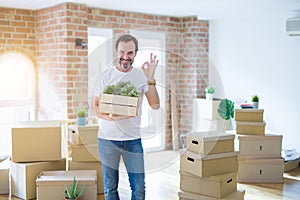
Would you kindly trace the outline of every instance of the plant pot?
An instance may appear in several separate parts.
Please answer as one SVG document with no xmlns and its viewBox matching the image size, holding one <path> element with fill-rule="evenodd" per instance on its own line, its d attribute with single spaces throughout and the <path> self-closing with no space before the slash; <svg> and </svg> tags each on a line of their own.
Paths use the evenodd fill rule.
<svg viewBox="0 0 300 200">
<path fill-rule="evenodd" d="M 213 100 L 213 93 L 206 93 L 206 100 Z"/>
<path fill-rule="evenodd" d="M 77 126 L 85 126 L 86 124 L 86 117 L 77 117 Z"/>
<path fill-rule="evenodd" d="M 259 105 L 259 102 L 252 102 L 253 109 L 258 109 Z"/>
</svg>

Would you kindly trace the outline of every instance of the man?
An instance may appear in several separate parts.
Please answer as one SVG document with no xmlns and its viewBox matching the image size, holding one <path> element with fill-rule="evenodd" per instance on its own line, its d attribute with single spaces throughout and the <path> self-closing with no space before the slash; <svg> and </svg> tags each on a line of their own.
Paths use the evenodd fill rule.
<svg viewBox="0 0 300 200">
<path fill-rule="evenodd" d="M 141 122 L 141 106 L 144 93 L 149 104 L 153 109 L 159 109 L 160 103 L 155 81 L 154 76 L 158 63 L 156 56 L 150 55 L 150 61 L 147 61 L 142 64 L 142 70 L 136 68 L 132 65 L 138 50 L 138 42 L 136 38 L 130 35 L 123 35 L 116 40 L 115 49 L 118 56 L 118 64 L 105 70 L 98 79 L 94 94 L 93 105 L 94 110 L 99 120 L 98 145 L 102 164 L 102 168 L 104 183 L 104 192 L 106 200 L 119 200 L 118 190 L 119 172 L 119 167 L 120 157 L 122 156 L 128 174 L 130 186 L 132 191 L 131 200 L 141 200 L 145 199 L 145 185 L 144 162 L 143 147 L 142 147 L 140 126 Z M 104 114 L 99 112 L 99 97 L 105 87 L 109 85 L 113 85 L 121 81 L 129 81 L 135 85 L 140 95 L 140 110 L 139 115 L 135 117 L 131 117 L 119 115 Z"/>
</svg>

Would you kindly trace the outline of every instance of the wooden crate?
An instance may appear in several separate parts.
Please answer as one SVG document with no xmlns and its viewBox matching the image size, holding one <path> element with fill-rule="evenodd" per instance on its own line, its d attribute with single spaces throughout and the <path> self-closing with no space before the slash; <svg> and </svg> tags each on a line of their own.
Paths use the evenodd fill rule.
<svg viewBox="0 0 300 200">
<path fill-rule="evenodd" d="M 100 97 L 100 106 L 99 111 L 102 113 L 131 116 L 136 116 L 138 115 L 139 105 L 139 98 L 137 97 L 132 97 L 117 95 L 105 94 L 101 94 Z"/>
</svg>

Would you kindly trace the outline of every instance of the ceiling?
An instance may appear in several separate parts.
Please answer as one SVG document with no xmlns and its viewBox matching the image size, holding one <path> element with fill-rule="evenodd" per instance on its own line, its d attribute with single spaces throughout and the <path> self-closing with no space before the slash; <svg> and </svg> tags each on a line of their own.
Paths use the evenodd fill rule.
<svg viewBox="0 0 300 200">
<path fill-rule="evenodd" d="M 7 7 L 29 9 L 34 10 L 53 6 L 65 2 L 70 2 L 86 4 L 87 6 L 108 9 L 129 11 L 146 13 L 151 14 L 174 16 L 180 17 L 185 16 L 197 16 L 201 19 L 212 19 L 220 17 L 227 17 L 229 16 L 234 17 L 242 15 L 258 15 L 269 12 L 294 12 L 300 16 L 300 0 L 126 0 L 53 0 L 32 0 L 28 1 L 22 0 L 0 0 L 0 6 Z"/>
</svg>

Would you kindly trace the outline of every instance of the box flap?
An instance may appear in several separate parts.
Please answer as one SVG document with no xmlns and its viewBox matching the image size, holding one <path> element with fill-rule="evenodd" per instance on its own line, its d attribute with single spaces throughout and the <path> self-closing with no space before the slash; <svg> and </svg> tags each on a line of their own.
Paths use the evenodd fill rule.
<svg viewBox="0 0 300 200">
<path fill-rule="evenodd" d="M 225 140 L 234 139 L 235 137 L 235 135 L 234 134 L 230 134 L 222 131 L 205 131 L 203 132 L 193 132 L 189 134 L 186 135 L 187 138 L 196 140 L 207 141 L 212 141 Z"/>
<path fill-rule="evenodd" d="M 67 171 L 42 171 L 39 175 L 36 180 L 37 186 L 42 186 L 44 185 L 51 186 L 66 185 L 71 183 L 74 179 L 74 177 L 78 180 L 80 185 L 93 185 L 98 182 L 97 181 L 97 171 L 95 170 L 71 170 Z"/>
<path fill-rule="evenodd" d="M 12 128 L 37 128 L 54 127 L 61 127 L 61 121 L 59 120 L 43 120 L 39 121 L 28 121 L 18 122 L 13 124 Z"/>
<path fill-rule="evenodd" d="M 208 160 L 221 158 L 237 156 L 238 155 L 238 151 L 225 153 L 215 154 L 207 155 L 203 155 L 191 152 L 184 149 L 180 149 L 179 152 L 182 155 L 193 158 L 199 160 Z"/>
</svg>

